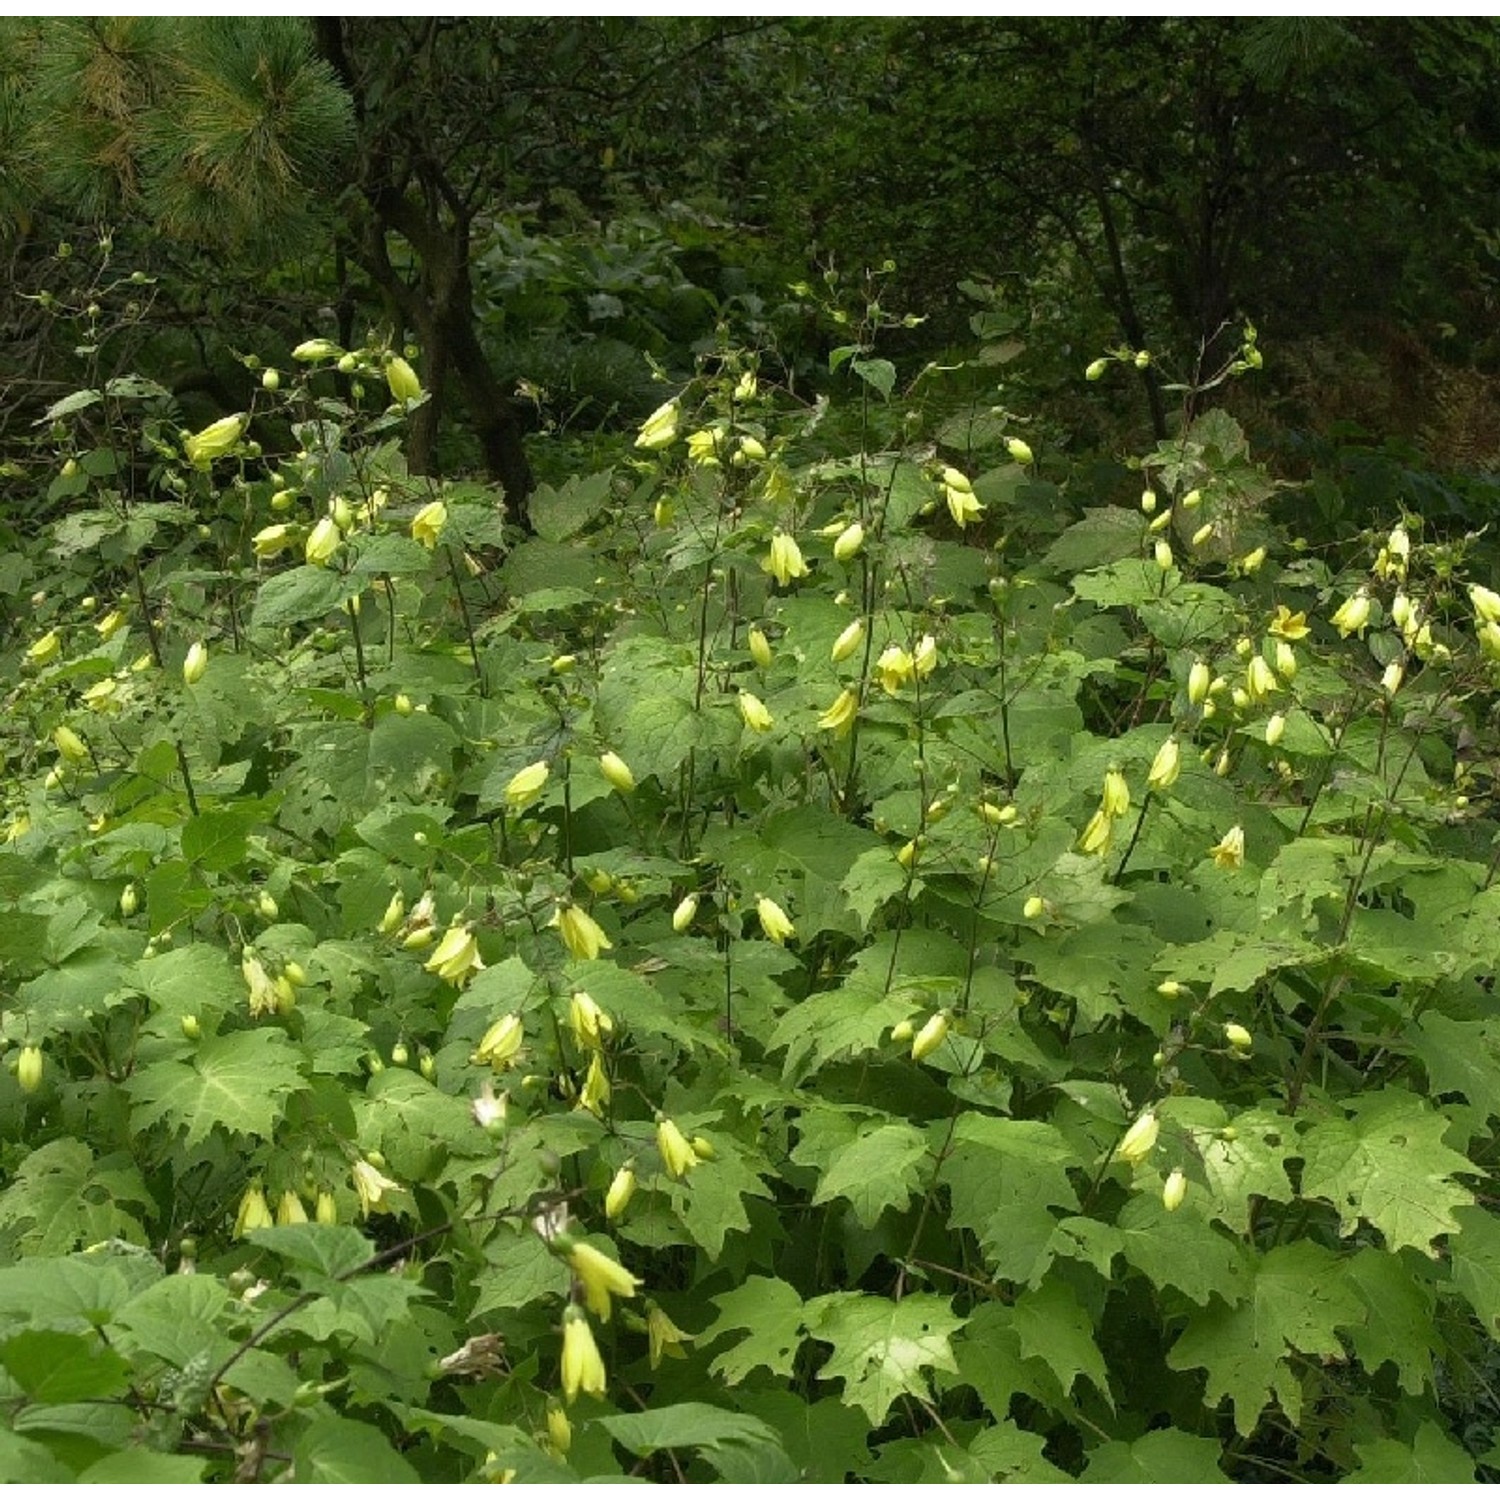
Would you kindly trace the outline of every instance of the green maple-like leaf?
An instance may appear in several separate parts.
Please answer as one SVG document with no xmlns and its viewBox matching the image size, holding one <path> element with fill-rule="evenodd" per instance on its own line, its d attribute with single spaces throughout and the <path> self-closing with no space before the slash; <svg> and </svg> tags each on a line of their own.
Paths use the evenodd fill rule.
<svg viewBox="0 0 1500 1500">
<path fill-rule="evenodd" d="M 1079 1374 L 1087 1377 L 1112 1406 L 1114 1401 L 1109 1389 L 1107 1369 L 1094 1337 L 1093 1323 L 1069 1284 L 1053 1279 L 1020 1295 L 1013 1307 L 1013 1320 L 1023 1357 L 1039 1360 L 1051 1369 L 1065 1393 L 1071 1391 Z"/>
<path fill-rule="evenodd" d="M 265 1138 L 271 1137 L 280 1119 L 283 1100 L 302 1086 L 295 1049 L 279 1031 L 267 1028 L 205 1038 L 187 1061 L 163 1061 L 148 1066 L 126 1085 L 136 1103 L 131 1115 L 132 1129 L 142 1131 L 163 1123 L 173 1131 L 185 1131 L 187 1146 L 205 1140 L 215 1128 Z"/>
<path fill-rule="evenodd" d="M 1411 1484 L 1440 1483 L 1467 1484 L 1476 1482 L 1474 1460 L 1432 1422 L 1425 1422 L 1419 1427 L 1411 1445 L 1386 1437 L 1369 1443 L 1356 1442 L 1354 1446 L 1361 1466 L 1346 1482 L 1359 1483 Z"/>
<path fill-rule="evenodd" d="M 1433 1320 L 1436 1299 L 1428 1261 L 1415 1255 L 1396 1255 L 1368 1248 L 1360 1250 L 1345 1266 L 1345 1276 L 1366 1305 L 1367 1319 L 1349 1331 L 1354 1350 L 1367 1371 L 1373 1374 L 1387 1361 L 1395 1367 L 1401 1388 L 1415 1397 L 1434 1384 L 1433 1353 L 1441 1351 Z M 1481 1210 L 1461 1210 L 1461 1221 Z"/>
<path fill-rule="evenodd" d="M 1132 1443 L 1120 1441 L 1110 1442 L 1091 1454 L 1083 1478 L 1087 1483 L 1141 1484 L 1145 1483 L 1222 1484 L 1231 1482 L 1219 1467 L 1218 1460 L 1222 1450 L 1218 1441 L 1171 1429 L 1149 1432 Z"/>
<path fill-rule="evenodd" d="M 1057 1227 L 1052 1208 L 1077 1209 L 1077 1197 L 1066 1168 L 1078 1160 L 1074 1148 L 1056 1127 L 1041 1121 L 1021 1121 L 969 1112 L 960 1117 L 954 1129 L 952 1146 L 940 1175 L 951 1195 L 950 1225 L 976 1230 L 993 1274 L 1009 1280 L 1030 1280 Z"/>
<path fill-rule="evenodd" d="M 1192 1188 L 1187 1205 L 1169 1214 L 1156 1193 L 1138 1193 L 1123 1209 L 1118 1220 L 1125 1258 L 1158 1287 L 1175 1287 L 1199 1305 L 1207 1305 L 1214 1295 L 1232 1307 L 1244 1299 L 1248 1285 L 1246 1252 L 1238 1241 L 1215 1229 L 1192 1201 Z"/>
<path fill-rule="evenodd" d="M 1248 1233 L 1254 1198 L 1289 1204 L 1295 1195 L 1286 1170 L 1286 1160 L 1302 1155 L 1295 1122 L 1269 1107 L 1258 1107 L 1233 1119 L 1234 1138 L 1226 1140 L 1216 1132 L 1199 1132 L 1195 1138 L 1210 1207 L 1206 1211 L 1238 1234 Z M 1163 1110 L 1164 1119 L 1174 1111 Z"/>
<path fill-rule="evenodd" d="M 1303 1140 L 1303 1196 L 1329 1198 L 1340 1214 L 1342 1234 L 1350 1234 L 1362 1218 L 1381 1230 L 1390 1249 L 1412 1246 L 1430 1254 L 1433 1240 L 1458 1228 L 1453 1210 L 1473 1203 L 1473 1194 L 1451 1181 L 1454 1173 L 1478 1173 L 1472 1162 L 1441 1143 L 1449 1122 L 1417 1095 L 1396 1088 L 1388 1088 L 1349 1102 L 1350 1118 L 1322 1121 L 1309 1130 Z"/>
<path fill-rule="evenodd" d="M 47 1143 L 26 1157 L 9 1186 L 0 1195 L 0 1228 L 19 1230 L 20 1242 L 29 1255 L 53 1255 L 116 1236 L 140 1243 L 146 1237 L 139 1221 L 124 1205 L 146 1209 L 150 1207 L 150 1196 L 135 1166 L 124 1155 L 96 1162 L 88 1146 L 67 1136 Z"/>
<path fill-rule="evenodd" d="M 907 1124 L 883 1123 L 859 1132 L 851 1142 L 834 1152 L 812 1199 L 814 1205 L 842 1198 L 850 1202 L 860 1223 L 872 1228 L 887 1207 L 904 1208 L 921 1182 L 920 1167 L 929 1154 L 926 1135 Z"/>
<path fill-rule="evenodd" d="M 802 1298 L 791 1285 L 777 1278 L 754 1276 L 738 1288 L 713 1298 L 720 1317 L 699 1335 L 696 1341 L 701 1348 L 714 1343 L 727 1334 L 742 1332 L 749 1335 L 715 1357 L 709 1370 L 734 1386 L 762 1365 L 776 1377 L 791 1377 L 796 1356 L 807 1331 Z"/>
<path fill-rule="evenodd" d="M 899 1395 L 908 1394 L 927 1400 L 929 1392 L 925 1369 L 957 1371 L 949 1339 L 965 1322 L 950 1312 L 947 1299 L 931 1294 L 913 1294 L 899 1302 L 861 1293 L 834 1293 L 807 1304 L 808 1328 L 815 1338 L 833 1345 L 834 1352 L 819 1371 L 820 1378 L 844 1380 L 842 1398 L 846 1405 L 861 1407 L 874 1427 L 880 1424 Z"/>
<path fill-rule="evenodd" d="M 1227 1395 L 1233 1404 L 1236 1429 L 1246 1437 L 1253 1431 L 1268 1400 L 1276 1397 L 1294 1425 L 1301 1419 L 1301 1378 L 1286 1361 L 1294 1353 L 1341 1361 L 1345 1354 L 1337 1329 L 1357 1326 L 1366 1316 L 1359 1294 L 1344 1280 L 1342 1263 L 1334 1253 L 1306 1239 L 1273 1249 L 1251 1267 L 1248 1294 L 1241 1305 L 1232 1309 L 1217 1301 L 1192 1316 L 1185 1331 L 1168 1354 L 1168 1364 L 1179 1371 L 1202 1367 L 1207 1373 L 1207 1400 L 1212 1407 Z"/>
<path fill-rule="evenodd" d="M 1489 1211 L 1476 1206 L 1458 1209 L 1457 1216 L 1461 1232 L 1450 1241 L 1453 1280 L 1492 1337 L 1500 1334 L 1500 1221 Z"/>
<path fill-rule="evenodd" d="M 1436 1011 L 1427 1011 L 1407 1034 L 1413 1050 L 1424 1066 L 1434 1094 L 1459 1093 L 1488 1116 L 1500 1115 L 1500 1023 L 1488 1018 L 1474 1021 L 1456 1021 Z"/>
</svg>

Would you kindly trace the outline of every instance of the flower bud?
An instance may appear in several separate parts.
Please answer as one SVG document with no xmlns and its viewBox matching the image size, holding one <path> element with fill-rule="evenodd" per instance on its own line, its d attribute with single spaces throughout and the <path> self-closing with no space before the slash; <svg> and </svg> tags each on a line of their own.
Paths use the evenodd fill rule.
<svg viewBox="0 0 1500 1500">
<path fill-rule="evenodd" d="M 915 1033 L 915 1027 L 913 1022 L 909 1019 L 896 1023 L 892 1028 L 890 1034 L 891 1041 L 898 1045 L 904 1045 L 912 1040 Z"/>
<path fill-rule="evenodd" d="M 1224 1037 L 1230 1046 L 1238 1050 L 1248 1050 L 1253 1044 L 1252 1034 L 1241 1024 L 1234 1022 L 1224 1024 L 1223 1031 Z"/>
<path fill-rule="evenodd" d="M 1024 467 L 1030 467 L 1034 462 L 1034 455 L 1028 444 L 1021 439 L 1013 437 L 1007 440 L 1006 444 L 1008 452 L 1013 461 Z"/>
<path fill-rule="evenodd" d="M 1098 358 L 1091 362 L 1085 369 L 1085 379 L 1091 382 L 1095 382 L 1101 379 L 1107 371 L 1110 361 L 1104 358 Z"/>
<path fill-rule="evenodd" d="M 139 908 L 139 891 L 134 883 L 130 883 L 124 888 L 119 899 L 119 909 L 122 917 L 127 918 L 133 917 Z"/>
<path fill-rule="evenodd" d="M 294 348 L 291 353 L 291 357 L 298 362 L 314 362 L 336 357 L 342 355 L 341 347 L 329 340 L 319 338 L 305 341 Z"/>
<path fill-rule="evenodd" d="M 848 526 L 839 534 L 834 543 L 833 552 L 835 559 L 841 563 L 847 563 L 859 553 L 863 545 L 865 533 L 862 524 L 857 521 Z"/>
<path fill-rule="evenodd" d="M 1035 920 L 1040 918 L 1045 914 L 1046 904 L 1043 898 L 1037 895 L 1033 895 L 1026 900 L 1023 907 L 1023 915 L 1028 920 Z"/>
<path fill-rule="evenodd" d="M 275 394 L 280 388 L 280 374 L 275 368 L 267 368 L 263 373 L 261 379 L 262 388 L 268 393 Z"/>
<path fill-rule="evenodd" d="M 1153 1111 L 1147 1111 L 1132 1124 L 1118 1146 L 1116 1154 L 1123 1160 L 1131 1164 L 1138 1164 L 1151 1154 L 1159 1134 L 1159 1121 Z"/>
<path fill-rule="evenodd" d="M 17 1065 L 17 1079 L 19 1086 L 24 1093 L 30 1094 L 36 1092 L 42 1081 L 44 1069 L 44 1058 L 39 1046 L 29 1045 L 22 1048 Z"/>
<path fill-rule="evenodd" d="M 60 754 L 70 762 L 82 762 L 88 758 L 88 750 L 84 742 L 76 732 L 66 725 L 60 725 L 53 731 L 53 741 Z"/>
<path fill-rule="evenodd" d="M 1268 747 L 1274 747 L 1279 744 L 1285 732 L 1286 720 L 1284 714 L 1276 713 L 1269 718 L 1265 730 L 1265 742 Z"/>
<path fill-rule="evenodd" d="M 1202 704 L 1208 695 L 1211 679 L 1211 670 L 1207 663 L 1200 659 L 1195 661 L 1190 671 L 1188 681 L 1188 696 L 1190 704 L 1196 706 Z"/>
<path fill-rule="evenodd" d="M 1163 571 L 1169 570 L 1173 565 L 1173 556 L 1170 544 L 1164 537 L 1155 542 L 1154 557 L 1157 566 Z"/>
<path fill-rule="evenodd" d="M 268 892 L 263 890 L 258 893 L 257 900 L 257 908 L 261 916 L 268 921 L 276 921 L 279 915 L 279 907 L 273 896 Z"/>
<path fill-rule="evenodd" d="M 606 1218 L 611 1222 L 616 1221 L 623 1216 L 634 1194 L 636 1186 L 636 1176 L 634 1171 L 633 1162 L 629 1162 L 616 1172 L 611 1182 L 605 1198 L 605 1206 Z"/>
<path fill-rule="evenodd" d="M 181 1017 L 179 1023 L 181 1032 L 184 1038 L 190 1041 L 197 1041 L 201 1035 L 201 1026 L 197 1016 L 189 1014 Z"/>
<path fill-rule="evenodd" d="M 605 778 L 613 788 L 623 794 L 631 793 L 636 788 L 636 780 L 628 764 L 616 753 L 609 751 L 600 756 L 600 767 Z"/>
<path fill-rule="evenodd" d="M 675 932 L 682 933 L 692 926 L 698 910 L 699 900 L 697 894 L 689 894 L 682 899 L 675 908 L 672 918 L 672 925 Z"/>
<path fill-rule="evenodd" d="M 831 649 L 831 660 L 836 663 L 844 661 L 858 649 L 863 639 L 865 628 L 863 618 L 857 618 L 840 633 Z"/>
<path fill-rule="evenodd" d="M 402 406 L 421 397 L 423 393 L 420 381 L 409 363 L 399 356 L 392 356 L 385 365 L 385 378 L 393 401 Z"/>
<path fill-rule="evenodd" d="M 747 640 L 750 654 L 756 666 L 762 670 L 768 669 L 772 663 L 773 657 L 772 649 L 766 635 L 758 625 L 749 630 Z"/>
<path fill-rule="evenodd" d="M 920 1062 L 937 1049 L 947 1036 L 950 1025 L 950 1019 L 947 1011 L 940 1011 L 930 1017 L 913 1039 L 910 1054 L 913 1061 Z"/>
<path fill-rule="evenodd" d="M 1164 1209 L 1168 1212 L 1175 1212 L 1182 1204 L 1186 1196 L 1187 1182 L 1184 1172 L 1179 1168 L 1174 1168 L 1167 1178 L 1162 1191 L 1162 1201 Z"/>
<path fill-rule="evenodd" d="M 208 669 L 208 652 L 204 643 L 198 640 L 188 649 L 182 668 L 183 680 L 186 685 L 193 686 L 202 679 Z"/>
<path fill-rule="evenodd" d="M 332 558 L 340 546 L 341 534 L 335 520 L 330 516 L 324 516 L 317 521 L 306 541 L 304 551 L 306 563 L 315 566 L 325 566 Z"/>
</svg>

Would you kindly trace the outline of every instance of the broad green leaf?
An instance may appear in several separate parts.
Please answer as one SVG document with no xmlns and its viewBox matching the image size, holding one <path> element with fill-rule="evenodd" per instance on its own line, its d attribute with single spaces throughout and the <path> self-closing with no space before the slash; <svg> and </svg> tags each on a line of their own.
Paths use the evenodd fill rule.
<svg viewBox="0 0 1500 1500">
<path fill-rule="evenodd" d="M 896 368 L 890 361 L 883 359 L 866 359 L 856 358 L 850 361 L 850 369 L 865 382 L 877 390 L 882 397 L 889 399 L 893 390 L 896 377 Z"/>
<path fill-rule="evenodd" d="M 146 1237 L 141 1222 L 152 1207 L 149 1193 L 133 1162 L 122 1154 L 96 1162 L 86 1144 L 64 1136 L 38 1148 L 23 1160 L 12 1182 L 0 1194 L 0 1226 L 18 1231 L 20 1243 L 29 1255 L 54 1255 L 116 1237 L 142 1243 Z"/>
<path fill-rule="evenodd" d="M 1344 1266 L 1345 1278 L 1365 1303 L 1367 1318 L 1349 1331 L 1354 1350 L 1367 1371 L 1374 1375 L 1386 1361 L 1394 1365 L 1401 1388 L 1416 1397 L 1434 1385 L 1433 1355 L 1443 1350 L 1433 1321 L 1436 1299 L 1428 1260 L 1414 1253 L 1394 1254 L 1367 1247 L 1358 1251 Z M 1459 1212 L 1460 1223 L 1481 1211 L 1468 1207 Z M 1463 1234 L 1454 1243 L 1462 1243 Z"/>
<path fill-rule="evenodd" d="M 664 1449 L 697 1448 L 727 1483 L 787 1483 L 797 1481 L 799 1474 L 779 1442 L 775 1429 L 756 1417 L 698 1402 L 685 1402 L 638 1412 L 598 1418 L 598 1425 L 631 1453 L 644 1457 Z"/>
<path fill-rule="evenodd" d="M 1303 1137 L 1303 1196 L 1329 1198 L 1340 1215 L 1342 1234 L 1352 1234 L 1361 1218 L 1381 1230 L 1391 1251 L 1408 1245 L 1430 1254 L 1434 1239 L 1459 1227 L 1452 1210 L 1474 1203 L 1473 1194 L 1451 1181 L 1454 1173 L 1478 1174 L 1469 1160 L 1441 1143 L 1449 1122 L 1418 1096 L 1400 1088 L 1387 1088 L 1348 1101 L 1349 1118 L 1319 1121 Z"/>
<path fill-rule="evenodd" d="M 1042 1434 L 1023 1430 L 1007 1419 L 983 1429 L 970 1444 L 969 1455 L 991 1481 L 1007 1483 L 1048 1483 L 1065 1484 L 1075 1482 L 1067 1472 L 1055 1466 L 1042 1455 L 1047 1441 Z"/>
<path fill-rule="evenodd" d="M 309 1223 L 273 1227 L 252 1231 L 249 1237 L 253 1242 L 270 1250 L 296 1267 L 306 1267 L 329 1279 L 344 1277 L 369 1261 L 375 1253 L 375 1245 L 352 1226 L 315 1224 Z"/>
<path fill-rule="evenodd" d="M 1190 1178 L 1189 1201 L 1172 1214 L 1163 1207 L 1158 1192 L 1137 1193 L 1122 1210 L 1118 1223 L 1123 1236 L 1123 1256 L 1157 1287 L 1175 1287 L 1199 1306 L 1207 1306 L 1213 1296 L 1232 1306 L 1243 1300 L 1249 1289 L 1247 1256 L 1240 1242 L 1213 1228 L 1194 1201 L 1195 1191 Z"/>
<path fill-rule="evenodd" d="M 1406 1033 L 1413 1051 L 1422 1062 L 1434 1094 L 1459 1093 L 1488 1116 L 1500 1116 L 1500 1024 L 1490 1018 L 1468 1021 L 1454 1019 L 1430 1009 Z"/>
<path fill-rule="evenodd" d="M 128 1450 L 108 1455 L 87 1467 L 77 1477 L 76 1482 L 82 1484 L 140 1484 L 161 1485 L 201 1483 L 208 1462 L 207 1458 L 158 1452 L 136 1446 Z"/>
<path fill-rule="evenodd" d="M 1217 1301 L 1191 1315 L 1187 1327 L 1166 1356 L 1173 1370 L 1204 1369 L 1207 1373 L 1207 1402 L 1211 1408 L 1227 1395 L 1233 1405 L 1235 1429 L 1244 1437 L 1252 1433 L 1267 1402 L 1276 1398 L 1294 1425 L 1301 1420 L 1302 1382 L 1292 1358 L 1298 1354 L 1336 1363 L 1346 1358 L 1339 1331 L 1363 1323 L 1366 1311 L 1359 1295 L 1342 1274 L 1343 1263 L 1330 1251 L 1306 1239 L 1271 1249 L 1250 1268 L 1246 1300 L 1233 1309 Z"/>
<path fill-rule="evenodd" d="M 1450 1239 L 1454 1283 L 1469 1303 L 1490 1337 L 1500 1337 L 1500 1221 L 1488 1209 L 1477 1206 L 1466 1206 L 1455 1210 L 1460 1232 Z"/>
<path fill-rule="evenodd" d="M 716 1258 L 722 1253 L 726 1238 L 732 1231 L 747 1231 L 751 1225 L 742 1200 L 747 1197 L 770 1198 L 773 1192 L 761 1179 L 768 1168 L 734 1141 L 726 1140 L 719 1145 L 716 1157 L 704 1170 L 696 1172 L 677 1200 L 677 1213 L 683 1226 L 695 1242 Z"/>
<path fill-rule="evenodd" d="M 1107 1370 L 1094 1335 L 1093 1324 L 1070 1285 L 1054 1278 L 1023 1292 L 1013 1305 L 1013 1322 L 1023 1358 L 1042 1360 L 1053 1372 L 1063 1390 L 1071 1392 L 1079 1375 L 1087 1377 L 1103 1397 L 1113 1406 Z"/>
<path fill-rule="evenodd" d="M 846 1406 L 834 1397 L 811 1401 L 786 1388 L 740 1389 L 734 1393 L 738 1407 L 768 1423 L 776 1432 L 780 1444 L 796 1467 L 802 1483 L 846 1484 L 851 1473 L 868 1460 L 869 1423 L 859 1410 Z"/>
<path fill-rule="evenodd" d="M 131 1077 L 125 1086 L 135 1101 L 131 1122 L 138 1131 L 164 1124 L 171 1132 L 184 1132 L 189 1148 L 206 1139 L 217 1127 L 232 1133 L 268 1138 L 274 1133 L 285 1099 L 302 1085 L 293 1047 L 279 1031 L 265 1028 L 202 1039 L 189 1061 L 162 1060 Z"/>
<path fill-rule="evenodd" d="M 391 1446 L 379 1429 L 370 1424 L 328 1414 L 316 1415 L 295 1444 L 293 1474 L 298 1483 L 348 1484 L 353 1483 L 419 1483 L 421 1477 Z"/>
<path fill-rule="evenodd" d="M 247 854 L 249 833 L 266 821 L 267 812 L 259 803 L 253 803 L 228 809 L 212 810 L 190 819 L 184 824 L 181 835 L 181 846 L 184 859 L 201 869 L 216 872 L 228 871 L 241 863 Z"/>
<path fill-rule="evenodd" d="M 47 1330 L 25 1330 L 0 1342 L 0 1363 L 30 1400 L 43 1403 L 60 1403 L 104 1399 L 126 1390 L 130 1382 L 130 1365 L 97 1337 Z"/>
<path fill-rule="evenodd" d="M 814 1338 L 833 1345 L 833 1353 L 818 1371 L 820 1379 L 842 1379 L 844 1403 L 862 1408 L 873 1426 L 883 1422 L 892 1404 L 904 1393 L 926 1400 L 929 1392 L 925 1369 L 955 1371 L 950 1336 L 963 1326 L 964 1319 L 951 1314 L 947 1298 L 925 1293 L 911 1294 L 899 1302 L 859 1293 L 833 1293 L 810 1301 L 806 1309 L 809 1331 Z"/>
<path fill-rule="evenodd" d="M 1218 1465 L 1222 1447 L 1215 1439 L 1196 1436 L 1174 1429 L 1150 1432 L 1130 1443 L 1115 1440 L 1092 1452 L 1082 1478 L 1084 1483 L 1140 1484 L 1145 1483 L 1222 1484 L 1231 1482 Z"/>
<path fill-rule="evenodd" d="M 605 470 L 585 476 L 572 476 L 557 489 L 547 484 L 538 485 L 527 501 L 527 513 L 538 537 L 549 542 L 564 542 L 585 528 L 609 501 L 613 471 Z"/>
<path fill-rule="evenodd" d="M 33 1326 L 77 1331 L 103 1325 L 139 1291 L 162 1276 L 162 1267 L 146 1250 L 115 1254 L 105 1250 L 57 1259 L 34 1256 L 19 1265 L 0 1268 L 0 1323 L 30 1322 Z"/>
<path fill-rule="evenodd" d="M 26 1438 L 11 1431 L 8 1426 L 0 1423 L 0 1471 L 9 1484 L 66 1484 L 74 1482 L 74 1475 L 44 1442 Z"/>
<path fill-rule="evenodd" d="M 1195 1140 L 1209 1201 L 1208 1213 L 1238 1234 L 1247 1234 L 1256 1199 L 1289 1204 L 1294 1195 L 1285 1163 L 1302 1155 L 1295 1121 L 1273 1108 L 1258 1107 L 1233 1117 L 1233 1139 L 1225 1139 L 1217 1129 L 1196 1134 Z"/>
<path fill-rule="evenodd" d="M 791 1285 L 774 1277 L 751 1276 L 740 1287 L 712 1298 L 720 1313 L 715 1322 L 698 1335 L 697 1343 L 705 1348 L 730 1333 L 744 1333 L 748 1336 L 716 1355 L 710 1367 L 711 1372 L 732 1386 L 740 1383 L 758 1368 L 765 1367 L 773 1377 L 790 1378 L 796 1357 L 807 1332 L 802 1299 Z"/>
<path fill-rule="evenodd" d="M 1354 1448 L 1360 1460 L 1359 1468 L 1343 1479 L 1342 1483 L 1404 1485 L 1433 1483 L 1468 1484 L 1476 1482 L 1474 1460 L 1432 1421 L 1421 1423 L 1411 1444 L 1391 1438 L 1381 1438 L 1368 1442 L 1355 1441 Z"/>
<path fill-rule="evenodd" d="M 851 1204 L 858 1220 L 867 1227 L 873 1227 L 888 1206 L 903 1210 L 921 1183 L 920 1165 L 929 1157 L 925 1134 L 906 1124 L 889 1123 L 861 1131 L 848 1145 L 834 1153 L 812 1198 L 814 1205 L 842 1198 Z"/>
<path fill-rule="evenodd" d="M 331 612 L 341 610 L 349 589 L 346 581 L 334 570 L 305 565 L 275 575 L 263 582 L 257 592 L 251 623 L 254 630 L 269 630 L 322 618 Z"/>
</svg>

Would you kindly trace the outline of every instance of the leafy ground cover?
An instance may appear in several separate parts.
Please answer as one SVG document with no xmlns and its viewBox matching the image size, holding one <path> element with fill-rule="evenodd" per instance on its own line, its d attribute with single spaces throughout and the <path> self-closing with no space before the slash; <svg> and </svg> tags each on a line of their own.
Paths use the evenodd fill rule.
<svg viewBox="0 0 1500 1500">
<path fill-rule="evenodd" d="M 403 357 L 312 342 L 264 378 L 254 408 L 185 434 L 163 389 L 134 377 L 76 391 L 49 414 L 46 525 L 0 562 L 7 614 L 0 1111 L 0 1467 L 23 1480 L 697 1480 L 1467 1481 L 1488 1473 L 1500 1235 L 1488 1206 L 1500 1088 L 1493 776 L 1500 606 L 1471 537 L 1440 535 L 1406 512 L 1343 553 L 1305 547 L 1272 520 L 1277 491 L 1231 418 L 1211 409 L 1135 463 L 1139 506 L 1097 500 L 1023 413 L 945 398 L 950 370 L 903 387 L 874 347 L 874 312 L 832 360 L 848 388 L 834 405 L 796 403 L 751 350 L 716 350 L 609 467 L 537 491 L 526 539 L 502 527 L 493 490 L 407 476 L 400 435 L 423 390 Z M 1226 375 L 1260 362 L 1251 331 Z"/>
</svg>

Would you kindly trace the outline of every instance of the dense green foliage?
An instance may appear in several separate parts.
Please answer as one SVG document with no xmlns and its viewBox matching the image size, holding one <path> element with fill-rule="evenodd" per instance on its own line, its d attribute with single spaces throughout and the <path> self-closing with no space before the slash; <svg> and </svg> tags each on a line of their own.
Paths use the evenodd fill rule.
<svg viewBox="0 0 1500 1500">
<path fill-rule="evenodd" d="M 1475 134 L 1423 162 L 1435 185 L 1489 160 L 1475 83 L 1438 26 L 1080 23 L 418 22 L 26 23 L 7 30 L 0 124 L 15 267 L 0 576 L 0 1472 L 27 1482 L 578 1480 L 1208 1482 L 1493 1478 L 1500 1231 L 1493 1222 L 1500 943 L 1500 596 L 1483 477 L 1433 471 L 1420 450 L 1314 420 L 1333 372 L 1310 311 L 1294 387 L 1259 324 L 1301 319 L 1245 181 L 1349 112 L 1371 111 L 1364 168 L 1388 217 L 1416 210 L 1382 163 L 1421 78 L 1447 68 L 1456 87 L 1419 119 L 1436 137 L 1463 115 Z M 1391 317 L 1436 318 L 1486 287 L 1482 268 L 1440 293 L 1436 236 L 1391 280 Z M 1236 248 L 1177 283 L 1163 223 L 1207 190 Z M 963 100 L 999 167 L 1013 263 L 988 253 Z M 826 201 L 795 122 L 823 110 L 833 159 L 865 164 L 869 195 Z M 796 262 L 799 212 L 829 246 L 913 256 L 858 278 Z M 1290 239 L 1344 210 L 1299 174 Z M 1171 163 L 1149 151 L 1163 99 L 1179 111 Z M 415 103 L 446 79 L 455 108 L 429 127 Z M 246 222 L 262 213 L 285 230 L 275 267 Z M 883 134 L 922 116 L 930 130 L 903 156 Z M 985 76 L 1013 77 L 1012 132 Z M 436 421 L 467 408 L 473 446 Z M 1477 381 L 1488 335 L 1460 338 Z M 1389 36 L 1376 77 L 1355 62 Z M 1263 286 L 1271 317 L 1237 316 Z"/>
</svg>

